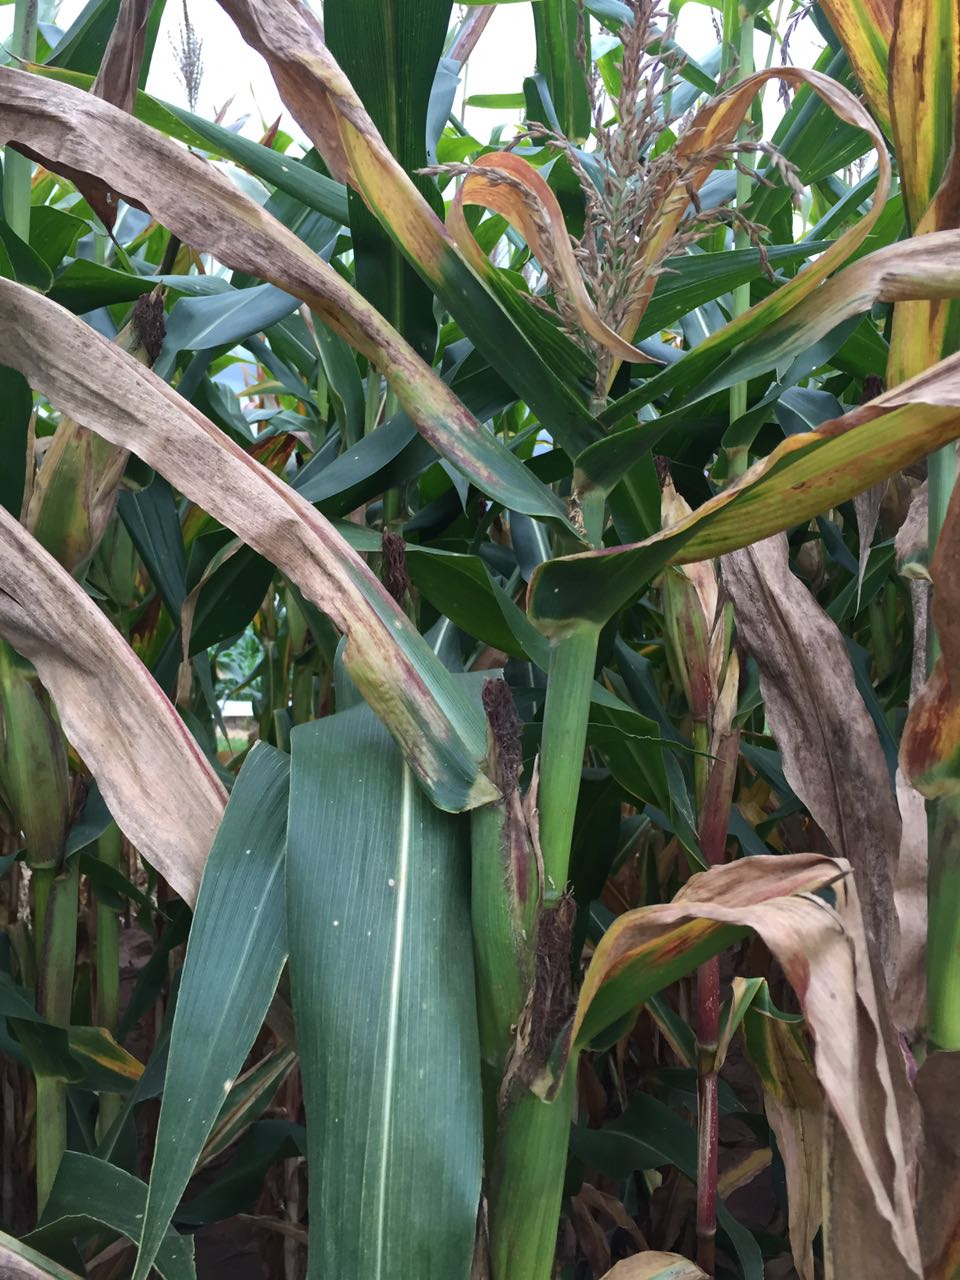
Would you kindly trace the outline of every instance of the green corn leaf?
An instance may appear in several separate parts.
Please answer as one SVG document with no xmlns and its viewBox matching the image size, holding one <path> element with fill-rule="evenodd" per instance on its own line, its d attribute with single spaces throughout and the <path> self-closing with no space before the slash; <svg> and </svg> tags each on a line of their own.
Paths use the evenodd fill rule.
<svg viewBox="0 0 960 1280">
<path fill-rule="evenodd" d="M 576 0 L 541 0 L 533 8 L 536 48 L 537 69 L 544 76 L 562 133 L 571 140 L 582 142 L 588 137 L 591 125 L 591 110 L 586 81 L 586 70 L 578 55 L 578 8 Z M 589 26 L 584 23 L 583 39 L 588 68 L 590 55 Z"/>
<path fill-rule="evenodd" d="M 15 519 L 19 519 L 24 495 L 27 471 L 28 432 L 33 406 L 33 399 L 29 385 L 19 372 L 5 366 L 0 366 L 0 503 Z"/>
<path fill-rule="evenodd" d="M 145 1280 L 179 1201 L 269 1007 L 286 955 L 283 895 L 283 876 L 289 761 L 285 755 L 261 743 L 250 752 L 237 779 L 204 870 L 186 954 L 172 1030 L 163 1099 L 134 1280 Z"/>
<path fill-rule="evenodd" d="M 428 805 L 391 741 L 366 707 L 359 707 L 293 730 L 287 876 L 290 971 L 307 1117 L 310 1172 L 310 1279 L 337 1276 L 382 1280 L 468 1280 L 480 1186 L 481 1142 L 479 1051 L 470 937 L 469 866 L 465 825 Z"/>
<path fill-rule="evenodd" d="M 144 1216 L 147 1188 L 140 1180 L 112 1164 L 69 1150 L 64 1155 L 52 1190 L 38 1228 L 25 1237 L 26 1243 L 56 1258 L 72 1259 L 77 1255 L 72 1243 L 75 1237 L 91 1237 L 106 1228 L 136 1242 Z M 170 1229 L 162 1233 L 154 1266 L 163 1280 L 196 1280 L 192 1240 Z"/>
<path fill-rule="evenodd" d="M 600 626 L 669 563 L 689 563 L 712 558 L 802 522 L 850 498 L 960 435 L 960 414 L 956 408 L 954 387 L 960 376 L 960 357 L 954 356 L 867 404 L 819 425 L 816 430 L 789 437 L 765 459 L 753 466 L 740 481 L 713 497 L 680 522 L 643 541 L 548 562 L 538 569 L 530 585 L 529 608 L 530 618 L 545 634 L 562 634 L 583 626 Z"/>
</svg>

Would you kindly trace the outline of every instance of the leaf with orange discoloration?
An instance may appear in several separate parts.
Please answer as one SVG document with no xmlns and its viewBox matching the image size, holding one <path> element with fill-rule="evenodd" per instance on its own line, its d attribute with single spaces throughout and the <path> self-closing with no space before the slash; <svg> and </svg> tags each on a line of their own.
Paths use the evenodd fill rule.
<svg viewBox="0 0 960 1280">
<path fill-rule="evenodd" d="M 545 180 L 526 160 L 512 152 L 485 153 L 468 167 L 449 210 L 447 221 L 461 250 L 479 273 L 483 274 L 489 265 L 485 256 L 479 249 L 466 222 L 464 205 L 478 205 L 500 214 L 521 232 L 531 250 L 551 277 L 556 289 L 563 289 L 586 333 L 622 360 L 643 363 L 652 363 L 652 358 L 623 339 L 601 319 L 587 291 L 568 236 L 559 202 Z"/>
<path fill-rule="evenodd" d="M 960 794 L 960 485 L 953 492 L 930 565 L 930 574 L 933 584 L 931 612 L 941 650 L 932 674 L 911 705 L 901 742 L 900 759 L 904 774 L 928 798 Z"/>
</svg>

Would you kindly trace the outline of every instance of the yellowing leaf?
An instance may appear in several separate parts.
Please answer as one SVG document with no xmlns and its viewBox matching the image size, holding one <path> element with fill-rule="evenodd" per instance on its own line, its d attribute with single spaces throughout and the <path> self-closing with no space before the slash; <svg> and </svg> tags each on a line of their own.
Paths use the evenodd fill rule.
<svg viewBox="0 0 960 1280">
<path fill-rule="evenodd" d="M 74 1026 L 69 1028 L 68 1039 L 71 1054 L 82 1062 L 89 1061 L 107 1069 L 114 1074 L 135 1082 L 142 1076 L 144 1069 L 143 1064 L 120 1045 L 110 1031 L 102 1027 L 80 1027 Z"/>
<path fill-rule="evenodd" d="M 840 417 L 823 423 L 814 431 L 792 435 L 736 482 L 674 525 L 642 541 L 546 562 L 535 571 L 529 588 L 529 616 L 545 634 L 562 634 L 582 626 L 602 624 L 669 563 L 683 564 L 709 559 L 799 524 L 866 489 L 960 435 L 960 356 L 953 356 L 923 373 Z"/>
<path fill-rule="evenodd" d="M 889 49 L 893 31 L 895 0 L 821 0 L 822 9 L 846 51 L 872 111 L 887 133 L 890 128 L 890 109 L 888 101 L 888 67 Z"/>
</svg>

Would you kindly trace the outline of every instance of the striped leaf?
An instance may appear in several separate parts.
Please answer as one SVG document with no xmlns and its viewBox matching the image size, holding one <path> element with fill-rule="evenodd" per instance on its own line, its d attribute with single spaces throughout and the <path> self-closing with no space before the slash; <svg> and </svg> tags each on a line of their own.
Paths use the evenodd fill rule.
<svg viewBox="0 0 960 1280">
<path fill-rule="evenodd" d="M 293 731 L 286 877 L 290 971 L 308 1129 L 310 1180 L 310 1280 L 336 1276 L 381 1280 L 466 1280 L 470 1274 L 481 1172 L 479 1052 L 470 932 L 469 857 L 465 824 L 429 806 L 396 748 L 368 709 L 361 705 Z"/>
</svg>

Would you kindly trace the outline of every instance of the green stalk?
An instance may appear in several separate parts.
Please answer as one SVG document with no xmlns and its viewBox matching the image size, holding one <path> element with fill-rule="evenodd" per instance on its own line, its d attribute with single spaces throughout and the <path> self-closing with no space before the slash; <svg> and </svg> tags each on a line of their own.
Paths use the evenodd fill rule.
<svg viewBox="0 0 960 1280">
<path fill-rule="evenodd" d="M 696 981 L 698 1102 L 697 1121 L 697 1206 L 696 1210 L 697 1262 L 709 1277 L 714 1274 L 718 1161 L 718 1081 L 716 1069 L 716 1054 L 719 1032 L 719 957 L 713 957 L 698 968 Z M 694 752 L 695 801 L 699 822 L 699 838 L 703 844 L 705 809 L 711 771 L 708 728 L 706 721 L 694 720 L 692 737 Z"/>
<path fill-rule="evenodd" d="M 38 1011 L 53 1025 L 66 1028 L 70 1025 L 76 955 L 76 938 L 79 882 L 78 859 L 72 858 L 55 877 L 44 872 L 45 889 L 44 930 L 41 936 L 38 978 Z M 66 1147 L 66 1083 L 55 1077 L 37 1076 L 36 1157 L 37 1201 L 39 1213 L 45 1205 Z"/>
<path fill-rule="evenodd" d="M 97 928 L 96 939 L 97 1019 L 99 1025 L 114 1034 L 119 1022 L 120 961 L 119 948 L 120 931 L 118 912 L 113 906 L 98 897 L 96 909 Z M 101 862 L 119 871 L 121 863 L 122 841 L 121 833 L 115 824 L 111 824 L 97 842 L 98 857 Z M 103 1138 L 123 1106 L 121 1095 L 104 1093 L 100 1095 L 97 1128 L 98 1138 Z"/>
<path fill-rule="evenodd" d="M 471 880 L 471 903 L 485 1120 L 485 1149 L 488 1165 L 496 1144 L 499 1088 L 515 1031 L 534 977 L 534 943 L 537 901 L 536 884 L 528 881 L 526 903 L 520 901 L 517 890 L 508 800 L 471 812 L 472 875 Z M 535 866 L 528 867 L 531 882 L 536 877 Z"/>
<path fill-rule="evenodd" d="M 557 1231 L 565 1178 L 571 1113 L 576 1090 L 576 1057 L 569 1064 L 555 1101 L 548 1103 L 526 1091 L 510 1104 L 509 1124 L 503 1126 L 494 1164 L 489 1209 L 491 1280 L 549 1280 L 553 1273 Z"/>
<path fill-rule="evenodd" d="M 523 1021 L 509 1009 L 516 1006 L 522 1013 L 530 991 L 529 1019 L 534 1023 L 534 1035 L 551 1027 L 558 1009 L 542 1004 L 541 978 L 554 967 L 569 964 L 569 901 L 564 902 L 576 809 L 579 795 L 599 631 L 589 626 L 552 642 L 540 754 L 540 778 L 537 799 L 543 872 L 541 900 L 535 930 L 526 929 L 526 915 L 520 937 L 531 948 L 517 956 L 516 916 L 513 923 L 513 949 L 506 955 L 508 921 L 501 921 L 500 973 L 506 961 L 516 966 L 500 990 L 497 1033 L 513 1041 L 513 1025 Z M 527 1089 L 521 1077 L 498 1092 L 499 1113 L 489 1186 L 489 1231 L 492 1280 L 551 1280 L 566 1167 L 571 1111 L 576 1094 L 576 1061 L 571 1060 L 554 1102 L 546 1103 Z M 583 494 L 581 511 L 585 532 L 594 546 L 600 544 L 605 516 L 605 500 L 601 493 Z M 504 889 L 488 883 L 487 893 L 494 902 Z M 478 951 L 478 973 L 484 970 L 482 941 Z M 530 907 L 530 899 L 519 898 L 518 905 Z M 482 918 L 474 914 L 474 930 Z"/>
<path fill-rule="evenodd" d="M 928 802 L 928 924 L 927 944 L 928 1036 L 932 1046 L 946 1050 L 960 1050 L 960 864 L 957 841 L 960 830 L 960 804 L 955 797 L 943 797 Z M 928 541 L 931 558 L 941 530 L 957 477 L 956 445 L 947 445 L 929 458 L 929 488 Z M 940 651 L 932 619 L 928 629 L 928 671 L 932 670 Z"/>
<path fill-rule="evenodd" d="M 7 147 L 4 153 L 3 196 L 4 216 L 12 230 L 24 241 L 29 241 L 32 161 Z M 11 45 L 11 51 L 15 58 L 28 62 L 35 62 L 37 42 L 38 0 L 16 0 L 14 23 Z"/>
<path fill-rule="evenodd" d="M 544 869 L 543 897 L 546 903 L 562 894 L 566 885 L 572 835 L 579 791 L 599 633 L 598 629 L 589 626 L 555 640 L 551 648 L 540 757 L 540 777 L 538 802 Z M 581 514 L 587 539 L 594 548 L 601 545 L 606 509 L 604 493 L 589 489 L 581 497 Z M 592 409 L 599 411 L 603 404 L 595 402 Z"/>
<path fill-rule="evenodd" d="M 47 1202 L 66 1147 L 67 1112 L 66 1107 L 66 1087 L 63 1081 L 50 1076 L 36 1076 L 36 1173 L 37 1211 L 39 1216 Z"/>
</svg>

